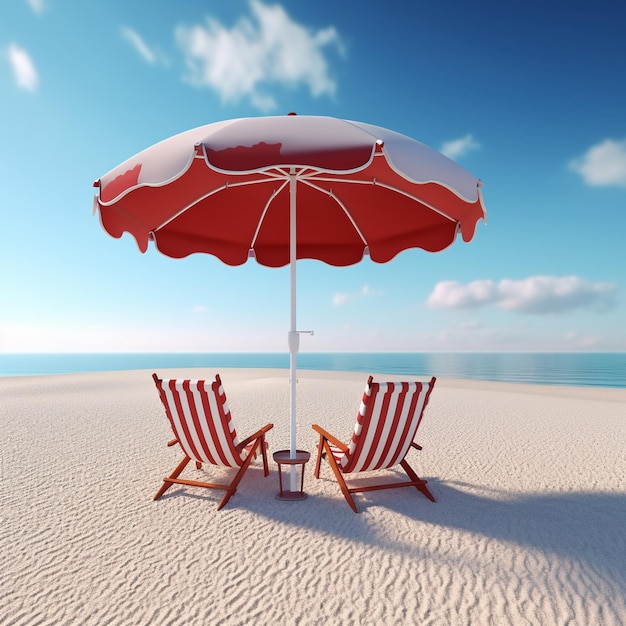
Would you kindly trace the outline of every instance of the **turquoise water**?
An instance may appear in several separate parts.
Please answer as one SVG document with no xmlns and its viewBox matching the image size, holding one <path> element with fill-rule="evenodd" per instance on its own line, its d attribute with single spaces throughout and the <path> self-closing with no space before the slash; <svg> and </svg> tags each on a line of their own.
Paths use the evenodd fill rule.
<svg viewBox="0 0 626 626">
<path fill-rule="evenodd" d="M 606 387 L 626 387 L 626 353 L 299 353 L 298 368 L 331 371 L 347 371 L 380 374 L 384 373 L 414 376 L 435 376 L 537 384 Z M 230 367 L 247 368 L 289 368 L 289 356 L 285 353 L 177 353 L 107 354 L 0 354 L 0 376 L 23 376 L 138 369 L 191 368 L 199 367 L 220 368 Z"/>
</svg>

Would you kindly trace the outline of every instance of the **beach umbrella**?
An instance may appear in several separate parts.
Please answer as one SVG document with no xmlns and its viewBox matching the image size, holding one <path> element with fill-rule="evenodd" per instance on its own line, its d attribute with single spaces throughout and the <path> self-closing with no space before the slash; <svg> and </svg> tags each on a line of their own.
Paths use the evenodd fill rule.
<svg viewBox="0 0 626 626">
<path fill-rule="evenodd" d="M 368 256 L 373 262 L 386 263 L 403 250 L 416 247 L 431 252 L 441 251 L 453 243 L 459 233 L 465 242 L 472 240 L 477 222 L 486 216 L 478 179 L 441 153 L 397 132 L 365 123 L 329 117 L 293 115 L 247 118 L 216 122 L 175 135 L 140 152 L 95 181 L 94 211 L 99 211 L 102 227 L 115 238 L 130 232 L 143 253 L 151 240 L 159 252 L 178 259 L 194 253 L 208 253 L 235 267 L 252 258 L 267 267 L 290 266 L 291 305 L 288 344 L 290 355 L 290 449 L 293 459 L 296 452 L 296 355 L 300 344 L 296 320 L 296 260 L 317 259 L 333 266 L 349 266 Z M 292 474 L 292 492 L 295 486 L 295 470 Z"/>
</svg>

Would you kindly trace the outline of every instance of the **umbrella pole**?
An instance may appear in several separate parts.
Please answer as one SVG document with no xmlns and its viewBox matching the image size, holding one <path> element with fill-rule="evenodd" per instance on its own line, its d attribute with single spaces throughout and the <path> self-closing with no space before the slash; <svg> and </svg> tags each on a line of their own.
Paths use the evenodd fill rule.
<svg viewBox="0 0 626 626">
<path fill-rule="evenodd" d="M 288 340 L 290 355 L 290 455 L 291 459 L 296 459 L 296 398 L 297 394 L 296 387 L 297 382 L 296 375 L 296 357 L 299 347 L 299 337 L 296 324 L 296 261 L 297 257 L 296 238 L 296 173 L 292 170 L 289 181 L 290 187 L 290 329 Z M 290 481 L 290 492 L 296 492 L 296 466 L 291 464 Z"/>
</svg>

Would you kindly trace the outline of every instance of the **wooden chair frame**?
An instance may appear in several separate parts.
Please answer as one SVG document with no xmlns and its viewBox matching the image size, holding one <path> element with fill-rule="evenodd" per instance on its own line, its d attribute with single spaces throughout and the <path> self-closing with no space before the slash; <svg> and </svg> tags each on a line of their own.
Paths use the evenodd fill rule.
<svg viewBox="0 0 626 626">
<path fill-rule="evenodd" d="M 317 456 L 314 474 L 315 478 L 319 479 L 322 456 L 326 457 L 343 494 L 348 504 L 354 512 L 359 513 L 352 494 L 371 491 L 396 488 L 409 487 L 413 486 L 430 500 L 435 503 L 435 499 L 427 486 L 427 481 L 420 478 L 404 457 L 399 463 L 409 477 L 410 481 L 396 481 L 388 483 L 351 487 L 347 484 L 345 477 L 351 474 L 345 474 L 337 463 L 330 446 L 331 444 L 344 453 L 349 453 L 349 447 L 315 423 L 312 428 L 320 435 L 317 451 Z M 413 441 L 409 446 L 422 451 L 422 447 Z M 374 377 L 370 376 L 368 380 L 368 386 L 372 383 Z M 435 377 L 429 384 L 434 385 Z M 425 409 L 428 397 L 422 410 Z"/>
<path fill-rule="evenodd" d="M 163 479 L 163 484 L 154 497 L 154 500 L 158 500 L 173 484 L 177 484 L 195 487 L 201 487 L 213 489 L 224 490 L 225 493 L 216 510 L 221 510 L 227 503 L 236 491 L 238 486 L 253 458 L 260 452 L 263 460 L 264 476 L 269 476 L 269 469 L 267 457 L 267 445 L 265 438 L 266 432 L 273 428 L 273 424 L 269 423 L 262 428 L 239 443 L 236 447 L 238 453 L 246 452 L 246 456 L 231 482 L 224 484 L 184 479 L 178 478 L 192 458 L 186 454 L 174 471 L 167 477 Z M 180 443 L 176 438 L 168 442 L 167 446 L 173 446 Z M 154 373 L 153 378 L 157 386 L 161 379 Z M 202 463 L 196 459 L 196 468 L 201 469 Z M 221 384 L 220 375 L 216 375 L 216 381 Z"/>
</svg>

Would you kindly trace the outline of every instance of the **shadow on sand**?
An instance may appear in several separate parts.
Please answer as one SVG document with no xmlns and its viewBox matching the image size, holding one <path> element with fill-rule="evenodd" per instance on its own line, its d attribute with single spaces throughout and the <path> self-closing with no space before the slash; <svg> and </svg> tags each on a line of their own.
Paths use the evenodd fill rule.
<svg viewBox="0 0 626 626">
<path fill-rule="evenodd" d="M 275 496 L 279 488 L 275 470 L 265 479 L 260 468 L 251 467 L 235 495 L 220 513 L 215 510 L 223 492 L 174 487 L 161 498 L 186 497 L 203 499 L 214 515 L 246 511 L 276 524 L 289 526 L 292 531 L 313 532 L 403 553 L 412 552 L 418 557 L 432 553 L 426 544 L 432 527 L 463 531 L 490 540 L 494 540 L 585 563 L 619 581 L 626 588 L 626 538 L 626 493 L 580 492 L 510 493 L 461 482 L 443 482 L 430 477 L 427 482 L 438 502 L 432 503 L 411 487 L 355 495 L 359 514 L 354 514 L 343 498 L 335 481 L 322 475 L 319 485 L 310 472 L 305 481 L 306 500 L 295 502 L 277 501 Z M 411 531 L 402 533 L 402 540 L 388 530 L 389 525 L 409 525 Z"/>
<path fill-rule="evenodd" d="M 311 489 L 306 500 L 293 503 L 278 502 L 267 492 L 275 488 L 272 473 L 266 481 L 255 471 L 245 492 L 231 500 L 232 507 L 249 511 L 279 523 L 370 545 L 378 545 L 405 553 L 410 549 L 418 556 L 422 553 L 420 535 L 427 537 L 431 526 L 466 532 L 482 537 L 585 563 L 613 577 L 617 576 L 621 584 L 626 588 L 626 532 L 626 493 L 580 492 L 510 493 L 497 491 L 484 486 L 457 482 L 442 482 L 429 477 L 428 483 L 438 502 L 432 503 L 412 488 L 372 492 L 355 496 L 360 514 L 353 514 L 338 489 L 335 496 L 316 493 L 314 478 L 308 474 L 307 479 Z M 397 517 L 389 523 L 409 524 L 415 527 L 415 531 L 407 534 L 413 539 L 399 541 L 385 526 L 385 516 Z M 332 479 L 321 477 L 321 482 Z"/>
</svg>

